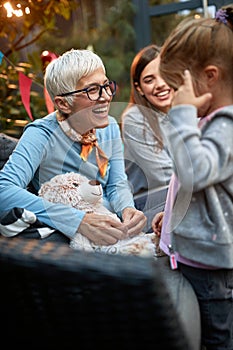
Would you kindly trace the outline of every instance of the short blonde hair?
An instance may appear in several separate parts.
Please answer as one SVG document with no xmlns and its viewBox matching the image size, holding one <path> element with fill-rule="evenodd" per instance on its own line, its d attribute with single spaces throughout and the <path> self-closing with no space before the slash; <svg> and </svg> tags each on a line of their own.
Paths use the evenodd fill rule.
<svg viewBox="0 0 233 350">
<path fill-rule="evenodd" d="M 86 76 L 101 67 L 105 73 L 105 68 L 103 63 L 101 59 L 98 55 L 93 52 L 89 50 L 85 50 L 71 49 L 60 56 L 56 59 L 49 63 L 46 69 L 44 78 L 45 86 L 53 102 L 56 95 L 69 92 L 76 90 L 77 84 L 82 77 Z M 72 104 L 73 96 L 67 96 L 66 98 L 69 104 Z"/>
</svg>

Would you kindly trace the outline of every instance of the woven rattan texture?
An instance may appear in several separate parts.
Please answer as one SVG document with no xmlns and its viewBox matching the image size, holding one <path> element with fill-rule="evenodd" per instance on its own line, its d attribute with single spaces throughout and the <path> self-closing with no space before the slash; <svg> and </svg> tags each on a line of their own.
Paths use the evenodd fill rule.
<svg viewBox="0 0 233 350">
<path fill-rule="evenodd" d="M 48 242 L 43 245 L 37 240 L 23 239 L 18 237 L 13 239 L 0 237 L 0 266 L 1 286 L 0 291 L 1 309 L 1 342 L 7 341 L 8 348 L 23 345 L 25 349 L 93 349 L 97 347 L 126 349 L 149 349 L 190 350 L 175 311 L 163 284 L 163 280 L 153 258 L 145 258 L 133 256 L 109 256 L 102 253 L 88 253 L 71 250 L 68 245 L 55 242 Z"/>
</svg>

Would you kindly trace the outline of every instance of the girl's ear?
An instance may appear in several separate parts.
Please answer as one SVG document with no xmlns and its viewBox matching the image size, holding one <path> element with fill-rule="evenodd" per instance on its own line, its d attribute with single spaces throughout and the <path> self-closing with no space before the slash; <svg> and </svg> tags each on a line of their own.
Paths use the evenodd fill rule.
<svg viewBox="0 0 233 350">
<path fill-rule="evenodd" d="M 211 86 L 215 84 L 218 80 L 220 76 L 219 68 L 216 66 L 212 65 L 208 65 L 204 70 L 205 73 L 208 86 Z"/>
<path fill-rule="evenodd" d="M 65 99 L 65 98 L 60 96 L 56 96 L 54 99 L 54 101 L 58 109 L 65 114 L 69 114 L 71 113 L 71 109 L 69 104 L 68 103 Z"/>
</svg>

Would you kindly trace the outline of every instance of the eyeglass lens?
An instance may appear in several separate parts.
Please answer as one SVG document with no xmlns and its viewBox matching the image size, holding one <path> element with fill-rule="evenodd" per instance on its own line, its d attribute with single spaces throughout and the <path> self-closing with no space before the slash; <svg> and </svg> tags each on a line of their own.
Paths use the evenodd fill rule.
<svg viewBox="0 0 233 350">
<path fill-rule="evenodd" d="M 91 87 L 86 90 L 88 96 L 90 100 L 96 101 L 97 100 L 102 96 L 103 88 L 109 96 L 114 96 L 116 91 L 116 83 L 113 81 L 109 81 L 109 82 L 103 85 L 96 85 Z"/>
</svg>

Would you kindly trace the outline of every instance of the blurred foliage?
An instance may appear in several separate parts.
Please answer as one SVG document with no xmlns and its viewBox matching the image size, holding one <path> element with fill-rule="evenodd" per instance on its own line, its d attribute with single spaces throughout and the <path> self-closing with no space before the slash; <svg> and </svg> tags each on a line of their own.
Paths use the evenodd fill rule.
<svg viewBox="0 0 233 350">
<path fill-rule="evenodd" d="M 36 0 L 32 1 L 28 0 L 11 0 L 10 2 L 14 9 L 18 9 L 17 5 L 20 1 L 22 11 L 25 13 L 25 8 L 30 7 L 30 14 L 19 17 L 15 16 L 9 17 L 6 16 L 6 11 L 3 5 L 6 1 L 1 1 L 0 8 L 0 37 L 7 39 L 7 45 L 4 53 L 8 57 L 11 53 L 19 51 L 28 46 L 34 43 L 46 32 L 54 30 L 56 23 L 56 15 L 61 16 L 67 20 L 69 20 L 72 12 L 78 5 L 77 1 L 73 0 Z"/>
<path fill-rule="evenodd" d="M 18 73 L 21 72 L 33 80 L 36 79 L 35 75 L 32 73 L 30 73 L 31 69 L 31 65 L 27 63 L 19 63 L 13 66 L 3 61 L 1 66 L 0 81 L 0 117 L 1 115 L 0 124 L 1 130 L 10 135 L 16 137 L 22 132 L 22 128 L 30 119 L 25 109 L 21 99 L 19 88 L 18 77 Z M 30 93 L 31 109 L 32 115 L 39 118 L 45 114 L 45 105 L 43 95 L 43 85 L 37 83 L 35 87 L 32 83 L 31 95 Z"/>
<path fill-rule="evenodd" d="M 3 54 L 9 61 L 3 58 L 0 74 L 0 121 L 1 130 L 14 136 L 20 136 L 23 128 L 17 124 L 22 125 L 30 120 L 22 103 L 19 89 L 18 76 L 19 70 L 31 78 L 33 82 L 31 87 L 30 102 L 31 109 L 34 119 L 42 117 L 47 114 L 43 92 L 43 69 L 40 55 L 45 49 L 59 55 L 72 48 L 87 48 L 92 49 L 103 59 L 109 78 L 117 81 L 118 92 L 113 101 L 128 101 L 130 86 L 130 65 L 135 54 L 135 33 L 133 24 L 135 9 L 131 0 L 112 0 L 96 2 L 96 7 L 91 6 L 92 2 L 59 0 L 61 1 L 42 1 L 38 0 L 30 3 L 30 15 L 24 15 L 23 18 L 14 16 L 7 18 L 4 14 L 4 9 L 0 7 L 0 41 L 2 39 Z M 114 116 L 119 117 L 122 111 L 122 104 L 116 103 L 112 109 Z M 29 5 L 29 1 L 20 1 L 23 10 Z M 98 7 L 100 14 L 97 21 L 94 14 Z M 87 24 L 83 23 L 82 15 L 85 15 Z M 76 12 L 83 6 L 84 13 Z M 19 1 L 11 1 L 12 6 Z"/>
<path fill-rule="evenodd" d="M 80 16 L 75 20 L 72 26 L 68 28 L 69 41 L 62 31 L 56 33 L 55 38 L 49 33 L 45 34 L 42 39 L 39 40 L 37 44 L 41 49 L 41 51 L 47 49 L 56 53 L 60 54 L 72 48 L 84 49 L 88 48 L 99 54 L 105 65 L 108 77 L 117 82 L 118 87 L 117 94 L 114 98 L 114 102 L 124 101 L 128 101 L 130 90 L 130 67 L 135 53 L 135 46 L 136 34 L 134 28 L 134 17 L 136 10 L 131 0 L 110 0 L 106 1 L 102 1 L 102 10 L 104 9 L 102 15 L 97 23 L 93 23 L 94 12 L 97 8 L 90 8 L 86 7 L 85 10 L 88 14 L 91 21 L 88 28 L 83 27 Z M 118 119 L 122 111 L 123 103 L 112 104 L 112 114 Z M 59 26 L 63 27 L 61 22 Z"/>
<path fill-rule="evenodd" d="M 10 17 L 6 17 L 6 11 L 3 5 L 6 1 L 0 1 L 0 37 L 1 51 L 4 55 L 0 68 L 0 131 L 15 137 L 19 137 L 22 132 L 22 128 L 30 119 L 22 103 L 19 88 L 18 73 L 19 71 L 32 79 L 32 83 L 30 97 L 30 105 L 32 114 L 35 119 L 46 115 L 47 111 L 45 104 L 43 92 L 43 80 L 42 65 L 40 57 L 41 52 L 35 45 L 38 41 L 46 32 L 55 33 L 57 30 L 56 24 L 57 16 L 60 16 L 67 21 L 69 20 L 73 10 L 76 9 L 78 4 L 76 0 L 45 0 L 30 1 L 20 0 L 21 8 L 24 11 L 27 6 L 30 6 L 30 14 L 19 17 L 14 16 Z M 18 0 L 9 1 L 14 9 L 17 9 Z M 25 50 L 30 46 L 31 50 Z M 31 52 L 28 55 L 24 52 Z"/>
<path fill-rule="evenodd" d="M 20 135 L 21 128 L 17 126 L 20 122 L 31 122 L 22 103 L 19 90 L 18 75 L 19 70 L 32 79 L 33 83 L 31 88 L 30 103 L 32 114 L 35 119 L 42 117 L 47 114 L 43 92 L 43 68 L 41 58 L 41 54 L 45 49 L 58 55 L 72 48 L 84 49 L 88 48 L 100 55 L 106 67 L 108 77 L 117 82 L 118 89 L 111 108 L 111 113 L 119 120 L 122 111 L 128 102 L 130 91 L 130 66 L 135 55 L 136 37 L 134 26 L 134 20 L 137 10 L 131 0 L 20 0 L 22 10 L 30 6 L 30 14 L 19 17 L 14 16 L 7 18 L 3 5 L 4 1 L 0 1 L 0 37 L 1 51 L 5 56 L 0 67 L 0 122 L 1 130 L 11 134 L 15 133 Z M 183 15 L 174 14 L 165 16 L 157 16 L 151 19 L 151 28 L 152 42 L 161 45 L 174 26 L 182 19 Z M 149 0 L 150 5 L 158 5 L 169 3 L 171 0 L 163 0 L 159 1 Z M 11 4 L 16 6 L 19 0 L 10 0 Z"/>
<path fill-rule="evenodd" d="M 93 41 L 94 50 L 101 56 L 105 64 L 107 72 L 110 76 L 111 79 L 116 80 L 118 84 L 119 92 L 115 100 L 118 101 L 126 101 L 129 97 L 130 66 L 135 54 L 135 45 L 136 35 L 133 21 L 136 10 L 130 0 L 127 1 L 121 0 L 117 4 L 109 9 L 107 18 L 105 17 L 97 31 L 96 36 Z"/>
</svg>

